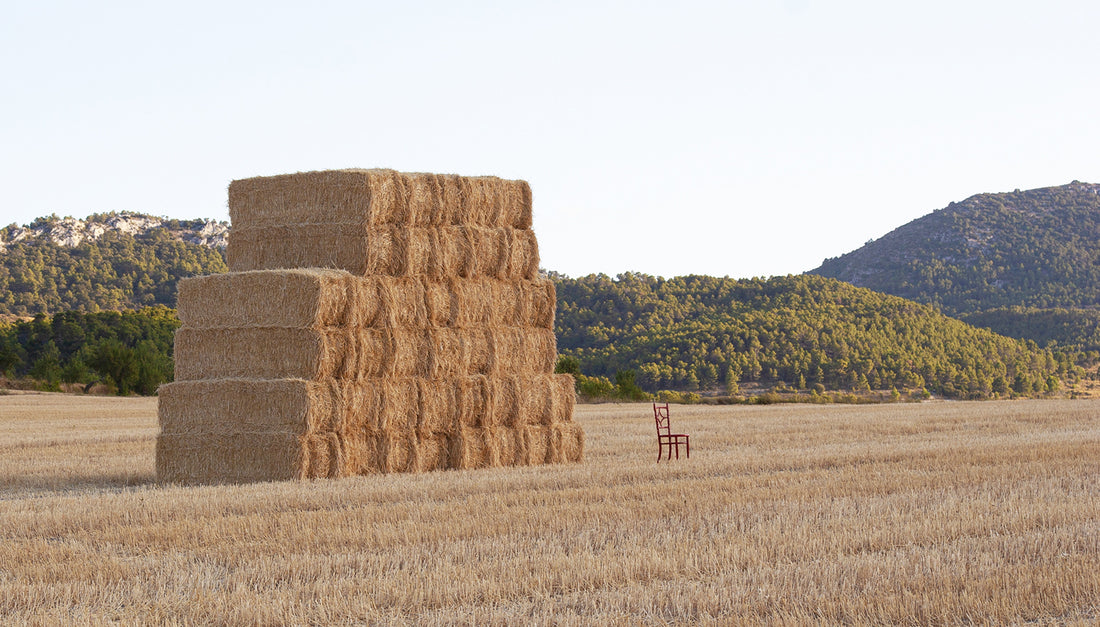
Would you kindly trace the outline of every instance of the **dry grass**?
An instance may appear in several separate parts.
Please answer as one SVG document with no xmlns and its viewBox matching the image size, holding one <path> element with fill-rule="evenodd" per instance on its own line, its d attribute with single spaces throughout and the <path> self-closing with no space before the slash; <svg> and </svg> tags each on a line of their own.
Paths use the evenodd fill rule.
<svg viewBox="0 0 1100 627">
<path fill-rule="evenodd" d="M 863 406 L 673 407 L 673 427 L 692 434 L 692 459 L 658 466 L 648 405 L 578 406 L 575 418 L 587 432 L 586 464 L 359 477 L 341 480 L 184 488 L 154 486 L 155 399 L 112 399 L 41 395 L 0 395 L 0 614 L 6 623 L 449 624 L 757 624 L 1095 624 L 1100 618 L 1100 403 L 1094 401 L 1035 401 Z"/>
</svg>

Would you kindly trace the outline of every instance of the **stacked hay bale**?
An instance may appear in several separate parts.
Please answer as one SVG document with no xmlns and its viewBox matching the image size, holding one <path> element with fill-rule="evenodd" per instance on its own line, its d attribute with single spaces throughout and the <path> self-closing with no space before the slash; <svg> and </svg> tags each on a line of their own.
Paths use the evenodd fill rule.
<svg viewBox="0 0 1100 627">
<path fill-rule="evenodd" d="M 554 284 L 538 275 L 538 245 L 531 227 L 531 195 L 526 182 L 377 170 L 342 170 L 240 180 L 230 185 L 229 202 L 233 228 L 227 252 L 231 273 L 185 279 L 179 283 L 178 310 L 182 325 L 175 338 L 176 382 L 160 387 L 157 479 L 175 482 L 251 481 L 578 461 L 583 457 L 583 432 L 572 419 L 574 399 L 572 376 L 555 374 Z"/>
</svg>

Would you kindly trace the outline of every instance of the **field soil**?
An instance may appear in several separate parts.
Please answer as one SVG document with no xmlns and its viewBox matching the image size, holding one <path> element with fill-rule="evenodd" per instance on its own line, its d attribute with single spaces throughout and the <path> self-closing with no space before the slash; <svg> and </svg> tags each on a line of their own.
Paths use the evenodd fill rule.
<svg viewBox="0 0 1100 627">
<path fill-rule="evenodd" d="M 369 476 L 339 480 L 188 487 L 155 484 L 156 399 L 87 397 L 55 394 L 0 394 L 0 616 L 5 624 L 781 624 L 1095 624 L 1100 621 L 1100 401 L 937 402 L 882 405 L 672 406 L 673 429 L 691 435 L 692 457 L 657 464 L 652 410 L 648 404 L 580 406 L 576 416 L 587 432 L 586 462 L 569 465 Z"/>
</svg>

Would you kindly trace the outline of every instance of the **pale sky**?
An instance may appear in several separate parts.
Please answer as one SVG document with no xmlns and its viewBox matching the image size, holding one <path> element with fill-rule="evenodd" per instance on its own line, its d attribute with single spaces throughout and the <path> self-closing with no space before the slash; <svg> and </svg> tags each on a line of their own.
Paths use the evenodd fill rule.
<svg viewBox="0 0 1100 627">
<path fill-rule="evenodd" d="M 747 277 L 802 273 L 924 214 L 975 194 L 1100 180 L 1100 2 L 774 0 L 711 2 L 592 2 L 7 2 L 0 20 L 0 69 L 4 86 L 0 107 L 0 226 L 55 213 L 61 217 L 124 209 L 171 217 L 228 219 L 225 190 L 232 179 L 329 168 L 376 167 L 525 179 L 531 183 L 543 267 L 573 276 L 634 271 L 669 277 L 686 274 Z"/>
</svg>

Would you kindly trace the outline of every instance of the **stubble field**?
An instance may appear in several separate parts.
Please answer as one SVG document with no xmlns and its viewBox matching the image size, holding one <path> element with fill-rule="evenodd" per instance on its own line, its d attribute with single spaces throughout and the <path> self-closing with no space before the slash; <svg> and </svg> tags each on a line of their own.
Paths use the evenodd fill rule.
<svg viewBox="0 0 1100 627">
<path fill-rule="evenodd" d="M 19 624 L 494 624 L 1096 624 L 1100 615 L 1100 401 L 1036 401 L 848 406 L 672 407 L 673 428 L 691 434 L 693 458 L 658 465 L 649 405 L 579 406 L 577 416 L 588 434 L 584 464 L 365 477 L 344 480 L 202 487 L 157 486 L 153 481 L 156 400 L 13 394 L 0 398 L 0 622 Z"/>
</svg>

